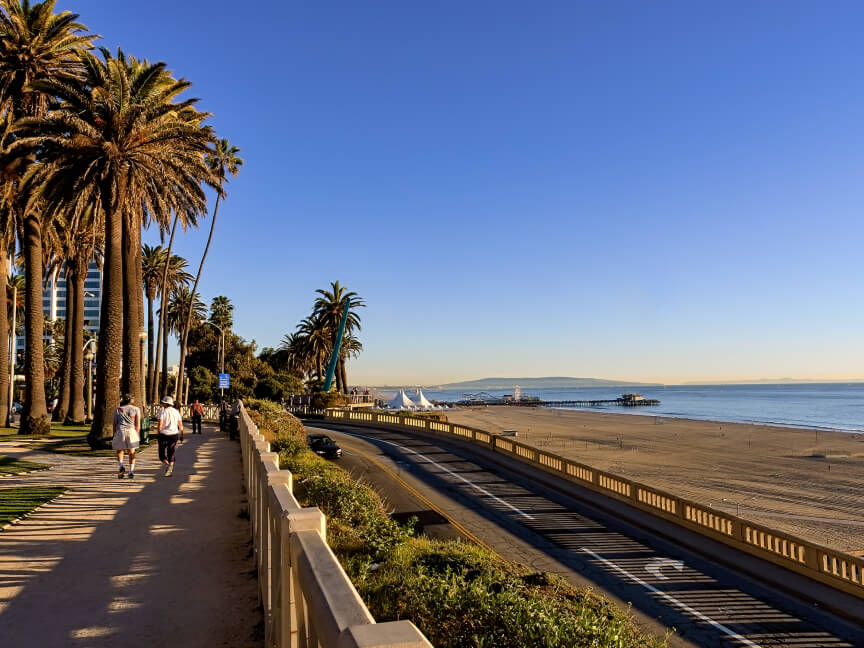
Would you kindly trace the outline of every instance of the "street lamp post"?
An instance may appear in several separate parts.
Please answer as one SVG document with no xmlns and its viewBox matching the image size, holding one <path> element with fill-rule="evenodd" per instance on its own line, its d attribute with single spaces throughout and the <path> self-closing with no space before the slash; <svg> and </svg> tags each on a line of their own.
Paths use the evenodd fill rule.
<svg viewBox="0 0 864 648">
<path fill-rule="evenodd" d="M 146 382 L 145 359 L 145 348 L 148 336 L 147 330 L 142 330 L 139 334 L 139 356 L 141 376 L 141 394 L 136 394 L 135 397 L 140 399 L 142 406 L 146 405 Z"/>
<path fill-rule="evenodd" d="M 14 384 L 17 344 L 17 336 L 16 332 L 17 326 L 17 285 L 13 285 L 12 330 L 10 351 L 10 370 L 9 393 L 9 409 L 7 413 L 7 426 L 11 426 L 14 410 Z"/>
<path fill-rule="evenodd" d="M 98 341 L 96 337 L 87 340 L 82 349 L 88 368 L 87 395 L 87 409 L 86 418 L 92 422 L 93 393 L 92 395 L 93 375 L 92 376 L 94 354 L 93 349 Z M 92 346 L 93 348 L 87 349 Z"/>
</svg>

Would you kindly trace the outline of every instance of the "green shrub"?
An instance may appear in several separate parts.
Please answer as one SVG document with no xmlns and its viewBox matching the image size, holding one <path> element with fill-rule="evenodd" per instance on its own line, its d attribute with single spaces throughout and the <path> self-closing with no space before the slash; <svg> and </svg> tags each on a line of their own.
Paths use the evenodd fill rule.
<svg viewBox="0 0 864 648">
<path fill-rule="evenodd" d="M 248 405 L 252 418 L 280 456 L 280 465 L 293 473 L 295 495 L 302 506 L 318 506 L 327 517 L 327 540 L 377 621 L 411 619 L 437 648 L 521 648 L 526 647 L 571 648 L 658 648 L 666 642 L 642 635 L 631 623 L 629 616 L 611 603 L 550 574 L 533 572 L 472 544 L 410 537 L 411 522 L 405 528 L 389 519 L 379 496 L 369 487 L 355 482 L 345 471 L 311 452 L 305 445 L 305 429 L 300 421 L 273 402 L 251 400 Z"/>
<path fill-rule="evenodd" d="M 335 407 L 340 407 L 344 406 L 348 403 L 348 399 L 342 394 L 334 391 L 328 392 L 321 391 L 314 394 L 311 400 L 311 407 L 314 409 L 323 409 Z"/>
</svg>

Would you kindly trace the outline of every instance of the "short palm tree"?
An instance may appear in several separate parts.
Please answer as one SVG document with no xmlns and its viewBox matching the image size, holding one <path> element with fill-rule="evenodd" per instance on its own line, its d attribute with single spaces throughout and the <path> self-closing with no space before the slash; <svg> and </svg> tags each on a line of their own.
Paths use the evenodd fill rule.
<svg viewBox="0 0 864 648">
<path fill-rule="evenodd" d="M 165 309 L 163 314 L 162 304 L 170 300 L 172 295 L 182 288 L 188 288 L 193 276 L 186 271 L 188 264 L 185 258 L 173 254 L 170 261 L 163 270 L 165 279 L 165 289 L 159 292 L 160 303 L 159 316 L 160 322 L 156 353 L 156 365 L 154 372 L 152 393 L 154 401 L 158 395 L 167 395 L 167 368 L 168 335 L 175 332 L 168 321 L 169 309 Z M 161 349 L 161 366 L 160 363 L 160 347 Z M 167 299 L 162 295 L 168 294 Z"/>
<path fill-rule="evenodd" d="M 199 295 L 185 286 L 181 286 L 171 295 L 167 310 L 168 329 L 177 334 L 178 342 L 182 341 L 182 337 L 190 327 L 203 321 L 206 315 L 206 307 Z M 179 370 L 174 394 L 175 398 L 182 399 L 182 376 Z M 181 364 L 182 360 L 183 349 L 181 345 Z"/>
<path fill-rule="evenodd" d="M 244 161 L 238 156 L 240 149 L 233 145 L 226 139 L 221 139 L 214 143 L 213 147 L 207 156 L 207 164 L 220 184 L 217 190 L 217 196 L 208 237 L 195 280 L 192 289 L 193 293 L 197 291 L 204 265 L 212 240 L 217 215 L 221 199 L 225 196 L 224 183 L 228 182 L 228 176 L 236 177 Z M 185 357 L 189 331 L 188 324 L 191 320 L 191 316 L 186 318 L 187 325 L 182 334 L 180 342 L 180 359 L 178 375 L 178 385 L 183 380 L 185 365 Z"/>
<path fill-rule="evenodd" d="M 102 49 L 102 59 L 88 52 L 78 52 L 85 82 L 45 81 L 35 84 L 42 91 L 60 99 L 59 108 L 44 117 L 18 121 L 22 138 L 11 147 L 19 157 L 37 149 L 41 156 L 26 177 L 34 195 L 41 195 L 48 214 L 76 205 L 100 204 L 105 220 L 105 252 L 102 307 L 97 363 L 97 386 L 94 419 L 89 439 L 92 445 L 103 445 L 112 435 L 111 413 L 118 403 L 121 389 L 140 393 L 140 364 L 138 353 L 140 311 L 124 304 L 141 301 L 140 216 L 144 213 L 163 224 L 173 212 L 190 221 L 203 213 L 207 204 L 201 183 L 217 184 L 205 160 L 212 137 L 210 129 L 201 124 L 208 115 L 195 111 L 195 100 L 178 100 L 178 96 L 189 87 L 188 81 L 172 79 L 163 63 L 149 64 L 128 60 L 121 51 L 116 58 Z M 135 218 L 131 224 L 124 218 Z"/>
<path fill-rule="evenodd" d="M 53 94 L 41 87 L 42 83 L 73 83 L 80 79 L 83 71 L 78 56 L 80 50 L 90 48 L 93 36 L 87 33 L 86 27 L 77 22 L 78 16 L 67 11 L 55 13 L 55 0 L 48 0 L 31 4 L 28 0 L 0 0 L 0 110 L 7 115 L 7 124 L 12 125 L 21 118 L 42 118 L 47 114 Z M 22 434 L 47 434 L 50 430 L 45 397 L 42 346 L 44 324 L 42 302 L 42 229 L 45 223 L 38 199 L 38 192 L 29 191 L 21 179 L 37 156 L 32 148 L 22 155 L 9 156 L 3 165 L 5 192 L 17 221 L 26 268 L 25 312 L 26 344 L 25 364 L 26 392 L 20 430 Z M 19 136 L 13 129 L 4 131 L 2 145 L 4 152 Z"/>
</svg>

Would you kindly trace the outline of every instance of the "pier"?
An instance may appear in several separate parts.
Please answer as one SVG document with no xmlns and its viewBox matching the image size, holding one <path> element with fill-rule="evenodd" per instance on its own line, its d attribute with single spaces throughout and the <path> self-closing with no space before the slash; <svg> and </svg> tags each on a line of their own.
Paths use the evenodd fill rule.
<svg viewBox="0 0 864 648">
<path fill-rule="evenodd" d="M 511 398 L 493 398 L 487 394 L 488 398 L 469 398 L 450 404 L 461 405 L 474 405 L 478 404 L 491 405 L 502 405 L 528 407 L 596 407 L 613 406 L 632 407 L 660 405 L 660 401 L 655 399 L 646 399 L 638 394 L 624 394 L 616 399 L 546 401 L 536 398 L 522 398 L 518 400 Z"/>
</svg>

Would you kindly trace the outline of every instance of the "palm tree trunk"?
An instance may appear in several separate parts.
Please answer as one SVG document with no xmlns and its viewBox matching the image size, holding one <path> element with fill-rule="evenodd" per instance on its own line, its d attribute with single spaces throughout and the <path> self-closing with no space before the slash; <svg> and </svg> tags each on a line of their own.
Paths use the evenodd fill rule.
<svg viewBox="0 0 864 648">
<path fill-rule="evenodd" d="M 67 344 L 71 344 L 70 399 L 70 405 L 66 417 L 66 424 L 82 424 L 86 419 L 84 390 L 85 386 L 84 368 L 83 363 L 85 291 L 84 286 L 87 272 L 85 267 L 84 272 L 77 272 L 74 278 L 74 284 L 70 287 L 70 282 L 67 278 L 67 318 L 69 314 L 69 306 L 70 291 L 73 298 L 73 329 L 71 337 L 67 337 Z"/>
<path fill-rule="evenodd" d="M 66 271 L 66 313 L 63 357 L 60 375 L 61 375 L 58 403 L 51 415 L 54 421 L 63 421 L 67 418 L 70 402 L 70 391 L 72 362 L 71 357 L 73 342 L 74 310 L 70 307 L 73 303 L 72 281 L 73 273 Z"/>
<path fill-rule="evenodd" d="M 137 404 L 143 404 L 144 400 L 142 389 L 141 340 L 140 335 L 142 331 L 140 323 L 143 306 L 142 299 L 143 288 L 139 278 L 141 262 L 140 227 L 137 217 L 133 215 L 123 218 L 123 261 L 123 301 L 124 317 L 123 340 L 123 358 L 121 388 L 124 393 L 131 394 Z"/>
<path fill-rule="evenodd" d="M 346 359 L 343 357 L 339 359 L 338 370 L 341 376 L 341 380 L 343 387 L 343 393 L 347 394 L 349 391 L 349 387 L 347 379 L 346 363 Z"/>
<path fill-rule="evenodd" d="M 162 340 L 162 368 L 159 393 L 163 396 L 168 394 L 168 389 L 168 337 L 166 333 Z"/>
<path fill-rule="evenodd" d="M 342 377 L 341 373 L 338 369 L 338 360 L 337 365 L 335 373 L 336 383 L 336 391 L 341 394 L 345 392 L 344 386 L 342 382 Z"/>
<path fill-rule="evenodd" d="M 195 299 L 196 294 L 203 268 L 211 243 L 212 239 L 221 198 L 221 190 L 217 196 L 209 234 L 191 293 L 191 297 L 185 320 L 183 323 L 183 331 L 181 341 L 179 369 L 178 372 L 178 388 L 182 383 L 184 375 L 185 363 L 185 353 L 188 340 L 188 336 Z"/>
<path fill-rule="evenodd" d="M 151 392 L 156 398 L 166 395 L 167 391 L 167 351 L 162 353 L 162 374 L 157 394 L 157 380 L 159 380 L 159 352 L 160 346 L 167 350 L 167 333 L 166 326 L 167 321 L 168 285 L 168 273 L 174 239 L 176 232 L 179 218 L 176 214 L 172 225 L 169 243 L 166 254 L 166 261 L 161 284 L 159 325 L 155 347 L 156 351 L 156 362 L 153 373 Z"/>
<path fill-rule="evenodd" d="M 10 379 L 9 350 L 10 340 L 7 306 L 7 292 L 9 257 L 4 245 L 0 245 L 0 415 L 5 419 L 9 410 L 9 383 Z"/>
<path fill-rule="evenodd" d="M 103 287 L 99 341 L 97 349 L 97 373 L 94 416 L 88 440 L 92 447 L 106 446 L 113 435 L 113 411 L 118 406 L 120 398 L 121 363 L 123 348 L 123 265 L 122 206 L 126 182 L 124 177 L 113 192 L 109 186 L 103 187 L 103 205 L 105 221 L 105 232 L 103 274 Z"/>
<path fill-rule="evenodd" d="M 148 360 L 147 369 L 146 392 L 147 403 L 153 402 L 154 398 L 153 380 L 154 372 L 154 348 L 155 350 L 153 304 L 155 297 L 154 291 L 147 289 L 147 306 Z"/>
<path fill-rule="evenodd" d="M 25 365 L 26 385 L 24 409 L 19 430 L 20 434 L 46 435 L 50 433 L 50 422 L 47 411 L 45 393 L 43 339 L 44 329 L 42 283 L 42 255 L 41 224 L 40 217 L 29 212 L 24 218 L 24 240 L 21 245 L 25 258 L 25 324 L 26 342 Z"/>
</svg>

